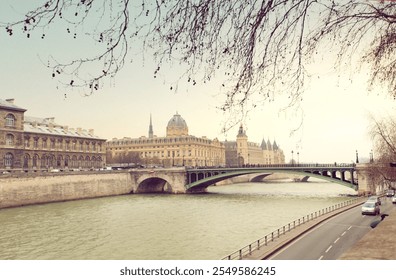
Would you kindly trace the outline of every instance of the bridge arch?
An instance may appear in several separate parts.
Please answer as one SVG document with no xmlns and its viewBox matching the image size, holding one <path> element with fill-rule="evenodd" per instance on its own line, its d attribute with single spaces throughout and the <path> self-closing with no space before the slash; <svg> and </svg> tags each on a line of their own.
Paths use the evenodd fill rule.
<svg viewBox="0 0 396 280">
<path fill-rule="evenodd" d="M 170 183 L 165 179 L 158 177 L 149 177 L 151 178 L 146 178 L 144 179 L 140 182 L 138 182 L 137 187 L 135 191 L 137 193 L 172 193 L 172 187 Z"/>
</svg>

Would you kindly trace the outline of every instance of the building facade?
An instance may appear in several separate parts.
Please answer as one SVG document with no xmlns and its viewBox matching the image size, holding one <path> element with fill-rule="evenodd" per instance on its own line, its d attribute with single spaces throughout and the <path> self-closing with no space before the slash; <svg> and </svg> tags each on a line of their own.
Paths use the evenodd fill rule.
<svg viewBox="0 0 396 280">
<path fill-rule="evenodd" d="M 222 142 L 217 139 L 212 140 L 205 137 L 198 137 L 189 135 L 187 123 L 177 112 L 169 121 L 166 128 L 166 137 L 158 137 L 154 135 L 151 115 L 150 118 L 148 137 L 133 138 L 125 137 L 121 139 L 114 138 L 106 143 L 106 155 L 109 164 L 114 163 L 127 163 L 133 165 L 158 166 L 170 167 L 173 166 L 189 166 L 193 167 L 212 166 L 225 166 L 225 148 Z"/>
<path fill-rule="evenodd" d="M 13 99 L 0 100 L 0 155 L 1 159 L 0 166 L 0 170 L 5 171 L 23 170 L 26 171 L 47 171 L 53 169 L 60 169 L 64 170 L 75 169 L 85 169 L 100 168 L 105 165 L 105 140 L 95 136 L 93 129 L 85 130 L 80 128 L 74 129 L 68 128 L 68 126 L 56 124 L 54 118 L 40 118 L 25 116 L 26 109 L 16 106 Z"/>
<path fill-rule="evenodd" d="M 264 165 L 281 164 L 285 164 L 285 157 L 283 151 L 279 147 L 275 140 L 272 144 L 268 139 L 267 142 L 263 139 L 261 145 L 257 143 L 251 142 L 248 141 L 248 137 L 242 125 L 239 128 L 237 136 L 235 141 L 224 141 L 226 160 L 226 166 Z"/>
</svg>

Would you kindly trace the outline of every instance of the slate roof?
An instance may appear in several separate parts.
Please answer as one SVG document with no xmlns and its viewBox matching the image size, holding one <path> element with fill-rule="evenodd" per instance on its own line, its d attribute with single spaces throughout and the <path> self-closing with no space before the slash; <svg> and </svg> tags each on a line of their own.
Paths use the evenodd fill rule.
<svg viewBox="0 0 396 280">
<path fill-rule="evenodd" d="M 25 116 L 24 125 L 24 132 L 37 133 L 46 134 L 60 136 L 68 136 L 73 137 L 88 138 L 104 140 L 92 134 L 94 130 L 76 129 L 68 128 L 67 126 L 63 126 L 55 123 L 53 118 L 41 118 L 35 117 Z"/>
</svg>

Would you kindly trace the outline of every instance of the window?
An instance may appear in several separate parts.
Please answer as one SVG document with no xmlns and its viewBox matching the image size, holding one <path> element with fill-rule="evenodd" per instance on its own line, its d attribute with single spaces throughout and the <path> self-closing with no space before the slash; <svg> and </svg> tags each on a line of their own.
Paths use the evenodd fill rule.
<svg viewBox="0 0 396 280">
<path fill-rule="evenodd" d="M 4 157 L 4 163 L 5 167 L 11 168 L 13 165 L 13 155 L 11 153 L 7 153 Z"/>
<path fill-rule="evenodd" d="M 38 147 L 38 138 L 34 138 L 33 145 L 33 147 L 37 149 Z"/>
<path fill-rule="evenodd" d="M 14 136 L 11 134 L 7 134 L 6 137 L 6 145 L 8 146 L 12 146 L 14 143 Z"/>
<path fill-rule="evenodd" d="M 33 167 L 37 167 L 38 162 L 39 158 L 38 155 L 34 155 L 32 165 L 33 163 Z"/>
<path fill-rule="evenodd" d="M 47 149 L 47 139 L 43 139 L 42 142 L 42 147 L 43 149 Z"/>
<path fill-rule="evenodd" d="M 29 148 L 29 138 L 25 138 L 25 148 Z"/>
<path fill-rule="evenodd" d="M 15 116 L 11 114 L 8 114 L 6 117 L 6 121 L 5 125 L 9 127 L 14 127 L 15 125 Z"/>
</svg>

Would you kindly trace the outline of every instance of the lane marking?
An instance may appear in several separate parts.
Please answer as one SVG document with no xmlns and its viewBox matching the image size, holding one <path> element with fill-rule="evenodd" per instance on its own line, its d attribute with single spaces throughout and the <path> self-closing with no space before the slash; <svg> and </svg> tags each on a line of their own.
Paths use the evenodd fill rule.
<svg viewBox="0 0 396 280">
<path fill-rule="evenodd" d="M 338 242 L 340 238 L 338 238 L 333 242 L 336 243 L 337 243 L 337 240 Z"/>
<path fill-rule="evenodd" d="M 322 260 L 324 256 L 323 255 L 321 256 L 320 257 L 318 260 Z"/>
<path fill-rule="evenodd" d="M 328 252 L 332 247 L 332 245 L 330 245 L 325 252 L 325 253 L 329 253 Z"/>
<path fill-rule="evenodd" d="M 353 227 L 351 225 L 347 230 L 349 230 Z"/>
<path fill-rule="evenodd" d="M 345 231 L 340 235 L 343 236 L 348 232 Z"/>
</svg>

